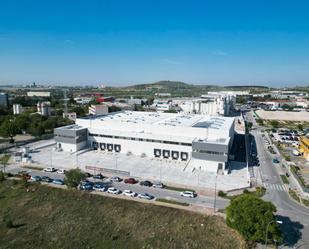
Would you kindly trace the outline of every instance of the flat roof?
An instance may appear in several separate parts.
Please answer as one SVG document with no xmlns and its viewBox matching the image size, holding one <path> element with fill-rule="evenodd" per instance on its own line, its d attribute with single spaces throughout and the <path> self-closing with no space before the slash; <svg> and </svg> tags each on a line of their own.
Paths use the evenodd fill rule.
<svg viewBox="0 0 309 249">
<path fill-rule="evenodd" d="M 78 118 L 75 123 L 83 127 L 87 127 L 91 133 L 107 134 L 130 135 L 137 137 L 151 137 L 161 139 L 169 139 L 172 141 L 178 141 L 191 142 L 197 138 L 209 141 L 214 141 L 222 143 L 226 143 L 229 139 L 230 135 L 230 130 L 234 123 L 234 118 L 228 117 L 217 117 L 194 114 L 169 113 L 149 112 L 122 111 L 102 115 L 83 118 Z"/>
</svg>

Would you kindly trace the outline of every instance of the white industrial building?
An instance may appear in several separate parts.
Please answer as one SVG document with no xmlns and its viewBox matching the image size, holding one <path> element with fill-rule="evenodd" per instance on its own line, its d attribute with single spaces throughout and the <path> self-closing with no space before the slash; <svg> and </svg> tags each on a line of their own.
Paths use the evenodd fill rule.
<svg viewBox="0 0 309 249">
<path fill-rule="evenodd" d="M 228 161 L 230 149 L 232 145 L 234 134 L 234 118 L 220 117 L 213 117 L 195 114 L 179 114 L 148 112 L 144 112 L 122 111 L 99 116 L 83 118 L 77 118 L 75 125 L 66 126 L 55 129 L 54 133 L 58 148 L 62 148 L 65 151 L 74 152 L 89 147 L 95 150 L 107 151 L 117 153 L 133 154 L 143 157 L 148 157 L 161 158 L 167 160 L 183 161 L 197 169 L 215 172 L 221 171 L 227 173 L 228 171 Z"/>
<path fill-rule="evenodd" d="M 181 111 L 187 114 L 199 114 L 209 116 L 229 116 L 235 104 L 236 96 L 232 94 L 225 93 L 219 92 L 210 92 L 204 96 L 203 94 L 200 98 L 180 99 L 173 99 L 172 104 L 179 107 Z"/>
<path fill-rule="evenodd" d="M 38 91 L 29 91 L 28 93 L 27 91 L 27 96 L 30 97 L 49 97 L 51 96 L 50 92 Z"/>
</svg>

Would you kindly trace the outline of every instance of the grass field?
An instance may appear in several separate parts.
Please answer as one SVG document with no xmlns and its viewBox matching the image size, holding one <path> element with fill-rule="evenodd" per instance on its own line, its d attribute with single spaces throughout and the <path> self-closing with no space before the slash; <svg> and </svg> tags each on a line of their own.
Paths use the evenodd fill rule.
<svg viewBox="0 0 309 249">
<path fill-rule="evenodd" d="M 41 248 L 47 249 L 78 248 L 94 249 L 107 248 L 127 249 L 150 248 L 186 248 L 190 249 L 199 248 L 221 248 L 245 248 L 246 244 L 235 232 L 228 228 L 222 218 L 215 216 L 207 216 L 176 209 L 99 196 L 72 190 L 65 190 L 53 188 L 37 184 L 31 185 L 28 193 L 20 181 L 7 180 L 0 183 L 0 248 L 28 249 Z"/>
</svg>

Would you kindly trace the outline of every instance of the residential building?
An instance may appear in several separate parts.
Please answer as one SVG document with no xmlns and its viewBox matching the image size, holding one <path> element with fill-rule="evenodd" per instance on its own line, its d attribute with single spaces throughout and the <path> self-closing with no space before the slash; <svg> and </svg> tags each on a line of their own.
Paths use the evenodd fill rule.
<svg viewBox="0 0 309 249">
<path fill-rule="evenodd" d="M 43 116 L 49 116 L 51 115 L 51 111 L 50 102 L 46 101 L 44 102 L 38 102 L 37 105 L 37 112 Z"/>
<path fill-rule="evenodd" d="M 16 115 L 21 114 L 23 111 L 23 109 L 21 105 L 19 104 L 13 104 L 13 114 Z"/>
<path fill-rule="evenodd" d="M 89 115 L 98 115 L 107 114 L 108 112 L 108 106 L 106 105 L 100 104 L 102 105 L 93 105 L 89 106 Z"/>
</svg>

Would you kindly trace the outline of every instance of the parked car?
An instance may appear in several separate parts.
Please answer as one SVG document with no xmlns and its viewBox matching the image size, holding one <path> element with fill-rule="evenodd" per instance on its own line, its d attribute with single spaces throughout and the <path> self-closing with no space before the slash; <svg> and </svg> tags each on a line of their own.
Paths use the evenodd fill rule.
<svg viewBox="0 0 309 249">
<path fill-rule="evenodd" d="M 151 182 L 146 180 L 147 181 L 141 181 L 140 184 L 142 186 L 151 187 L 152 185 L 152 183 Z"/>
<path fill-rule="evenodd" d="M 132 178 L 126 178 L 124 181 L 124 183 L 129 184 L 134 184 L 138 182 L 136 179 Z"/>
<path fill-rule="evenodd" d="M 119 194 L 122 192 L 114 187 L 111 187 L 107 189 L 107 193 L 115 194 Z"/>
<path fill-rule="evenodd" d="M 191 191 L 184 191 L 180 193 L 180 196 L 184 197 L 193 198 L 197 196 L 197 194 L 195 192 Z"/>
<path fill-rule="evenodd" d="M 91 174 L 87 172 L 85 172 L 85 177 L 92 177 L 92 174 Z"/>
<path fill-rule="evenodd" d="M 92 178 L 95 179 L 102 179 L 105 177 L 101 174 L 95 174 L 97 175 L 93 175 Z"/>
<path fill-rule="evenodd" d="M 15 176 L 23 179 L 25 179 L 30 180 L 31 176 L 30 174 L 24 172 L 20 172 Z"/>
<path fill-rule="evenodd" d="M 123 195 L 131 197 L 135 197 L 136 195 L 136 193 L 130 190 L 124 190 L 123 193 Z"/>
<path fill-rule="evenodd" d="M 44 168 L 43 171 L 48 172 L 54 172 L 57 170 L 53 167 L 46 167 L 48 168 Z"/>
<path fill-rule="evenodd" d="M 42 182 L 48 182 L 49 183 L 53 181 L 50 177 L 46 176 L 42 176 Z"/>
<path fill-rule="evenodd" d="M 39 182 L 43 179 L 39 176 L 31 176 L 30 180 L 32 181 Z"/>
<path fill-rule="evenodd" d="M 153 185 L 154 188 L 164 188 L 165 186 L 163 183 L 159 182 L 154 182 Z"/>
<path fill-rule="evenodd" d="M 275 158 L 272 160 L 274 164 L 275 162 L 276 164 L 279 163 L 279 160 Z"/>
<path fill-rule="evenodd" d="M 93 187 L 94 190 L 103 192 L 106 191 L 107 188 L 103 182 L 98 182 L 94 184 Z"/>
<path fill-rule="evenodd" d="M 59 174 L 65 174 L 66 172 L 66 170 L 64 169 L 58 169 L 56 172 Z"/>
<path fill-rule="evenodd" d="M 110 178 L 110 181 L 115 182 L 120 182 L 123 180 L 121 178 L 117 176 L 114 176 Z"/>
<path fill-rule="evenodd" d="M 94 185 L 92 182 L 88 181 L 83 181 L 85 182 L 81 182 L 79 188 L 81 190 L 92 190 Z"/>
<path fill-rule="evenodd" d="M 60 185 L 64 185 L 64 181 L 61 179 L 55 179 L 51 182 L 54 184 Z"/>
<path fill-rule="evenodd" d="M 138 198 L 142 199 L 146 199 L 149 200 L 154 199 L 154 196 L 151 195 L 147 193 L 140 193 L 139 195 L 138 193 Z"/>
</svg>

